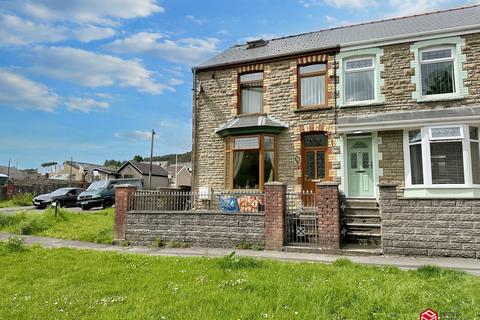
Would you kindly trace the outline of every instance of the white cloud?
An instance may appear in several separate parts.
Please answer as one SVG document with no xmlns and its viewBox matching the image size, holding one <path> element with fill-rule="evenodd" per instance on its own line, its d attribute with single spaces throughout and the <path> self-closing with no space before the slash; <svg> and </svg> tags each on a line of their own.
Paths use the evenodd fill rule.
<svg viewBox="0 0 480 320">
<path fill-rule="evenodd" d="M 76 38 L 82 42 L 87 42 L 104 39 L 112 37 L 117 33 L 114 29 L 110 28 L 97 27 L 92 25 L 88 25 L 88 26 L 78 28 L 72 31 L 75 37 Z"/>
<path fill-rule="evenodd" d="M 52 111 L 59 105 L 60 99 L 56 94 L 43 85 L 30 80 L 20 75 L 4 70 L 0 70 L 0 105 L 6 107 L 11 107 L 19 109 L 39 109 L 45 111 Z"/>
<path fill-rule="evenodd" d="M 118 39 L 105 46 L 111 51 L 119 53 L 148 53 L 156 55 L 160 58 L 171 62 L 183 64 L 191 66 L 202 62 L 218 52 L 218 48 L 219 40 L 214 38 L 207 38 L 203 39 L 193 38 L 187 38 L 175 40 L 166 39 L 164 35 L 159 33 L 141 32 L 123 39 Z"/>
<path fill-rule="evenodd" d="M 4 15 L 0 15 L 0 46 L 11 45 L 24 45 L 43 42 L 49 42 L 49 43 L 62 41 L 68 38 L 68 29 L 61 27 L 54 27 L 44 24 L 34 23 L 13 15 L 2 14 Z"/>
<path fill-rule="evenodd" d="M 146 17 L 152 14 L 164 12 L 163 8 L 157 4 L 155 0 L 81 0 L 69 1 L 47 0 L 41 0 L 31 1 L 25 0 L 10 3 L 10 7 L 25 14 L 35 18 L 47 21 L 66 21 L 80 23 L 87 23 L 111 25 L 115 24 L 115 19 L 128 19 Z"/>
<path fill-rule="evenodd" d="M 135 140 L 150 140 L 151 138 L 151 132 L 147 131 L 143 131 L 137 130 L 138 131 L 128 132 L 117 132 L 114 134 L 116 138 Z"/>
<path fill-rule="evenodd" d="M 98 54 L 89 51 L 67 47 L 38 47 L 34 49 L 35 54 L 35 62 L 33 70 L 44 75 L 59 79 L 65 80 L 85 86 L 90 87 L 105 87 L 109 86 L 132 87 L 142 92 L 146 92 L 152 94 L 159 94 L 166 90 L 175 90 L 168 85 L 159 83 L 155 81 L 153 72 L 146 69 L 140 61 L 136 60 L 124 60 L 113 56 Z"/>
<path fill-rule="evenodd" d="M 374 6 L 378 5 L 380 3 L 376 0 L 299 0 L 298 2 L 304 7 L 308 8 L 316 6 L 327 5 L 339 8 L 363 9 Z"/>
<path fill-rule="evenodd" d="M 449 0 L 389 0 L 389 5 L 395 9 L 393 13 L 389 14 L 390 17 L 401 16 L 406 16 L 414 14 L 423 13 L 438 9 L 439 9 L 444 5 L 449 3 Z"/>
<path fill-rule="evenodd" d="M 184 83 L 184 81 L 180 79 L 172 78 L 168 81 L 169 84 L 173 86 L 178 85 L 180 85 Z"/>
<path fill-rule="evenodd" d="M 178 124 L 176 120 L 162 120 L 159 122 L 159 126 L 162 128 L 174 128 L 178 126 Z"/>
<path fill-rule="evenodd" d="M 192 15 L 186 15 L 185 18 L 199 25 L 201 25 L 207 22 L 207 20 L 205 19 L 201 19 L 196 17 Z"/>
<path fill-rule="evenodd" d="M 79 111 L 84 113 L 88 113 L 94 110 L 105 110 L 109 108 L 110 104 L 106 102 L 99 101 L 89 98 L 88 98 L 71 97 L 67 99 L 65 103 L 68 108 L 68 110 L 73 111 Z"/>
</svg>

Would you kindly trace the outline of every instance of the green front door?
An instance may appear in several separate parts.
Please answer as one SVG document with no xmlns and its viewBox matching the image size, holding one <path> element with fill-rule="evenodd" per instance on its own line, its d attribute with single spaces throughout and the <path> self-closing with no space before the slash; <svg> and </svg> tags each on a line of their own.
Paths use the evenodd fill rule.
<svg viewBox="0 0 480 320">
<path fill-rule="evenodd" d="M 347 145 L 347 152 L 348 184 L 348 197 L 374 197 L 373 172 L 372 145 L 372 139 L 370 138 L 349 138 Z"/>
</svg>

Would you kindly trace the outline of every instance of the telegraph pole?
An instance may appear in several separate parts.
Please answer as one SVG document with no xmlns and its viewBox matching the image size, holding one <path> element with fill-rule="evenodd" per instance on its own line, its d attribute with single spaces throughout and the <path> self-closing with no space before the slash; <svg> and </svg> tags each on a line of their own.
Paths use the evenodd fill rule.
<svg viewBox="0 0 480 320">
<path fill-rule="evenodd" d="M 154 137 L 155 133 L 154 129 L 152 129 L 151 142 L 151 147 L 150 160 L 149 177 L 149 189 L 152 189 L 152 171 L 153 151 Z"/>
<path fill-rule="evenodd" d="M 7 170 L 7 178 L 9 182 L 10 179 L 10 167 L 11 159 L 9 158 Z"/>
<path fill-rule="evenodd" d="M 73 157 L 71 157 L 70 166 L 69 181 L 69 186 L 72 187 L 72 171 Z"/>
</svg>

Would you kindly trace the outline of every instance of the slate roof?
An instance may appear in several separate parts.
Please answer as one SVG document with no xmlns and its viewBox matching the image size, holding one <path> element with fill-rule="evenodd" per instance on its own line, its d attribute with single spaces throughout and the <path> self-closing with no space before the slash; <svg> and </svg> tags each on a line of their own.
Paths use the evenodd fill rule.
<svg viewBox="0 0 480 320">
<path fill-rule="evenodd" d="M 247 44 L 233 46 L 214 57 L 195 67 L 197 69 L 225 66 L 233 64 L 251 62 L 259 60 L 315 51 L 338 47 L 349 46 L 365 42 L 372 42 L 417 36 L 434 33 L 438 34 L 459 28 L 480 27 L 480 5 L 470 6 L 386 20 L 377 21 L 301 34 L 269 40 L 265 46 L 248 49 Z"/>
<path fill-rule="evenodd" d="M 257 132 L 268 132 L 273 131 L 278 132 L 288 127 L 287 125 L 280 122 L 274 119 L 270 116 L 262 115 L 251 115 L 247 116 L 243 116 L 237 117 L 223 124 L 214 131 L 221 136 L 227 135 L 225 134 L 233 132 L 240 130 L 254 130 Z"/>
<path fill-rule="evenodd" d="M 95 170 L 104 172 L 109 173 L 116 173 L 116 169 L 111 168 L 96 164 L 82 162 L 74 161 L 65 161 L 64 164 L 71 164 L 71 166 L 77 169 L 81 169 L 79 168 L 82 167 L 84 171 L 90 171 Z"/>
<path fill-rule="evenodd" d="M 123 165 L 119 168 L 117 172 L 119 172 L 128 164 L 130 164 L 135 168 L 143 175 L 149 175 L 150 165 L 149 163 L 132 161 L 128 161 Z M 159 176 L 168 177 L 168 172 L 163 168 L 161 166 L 152 164 L 152 175 L 155 176 Z"/>
</svg>

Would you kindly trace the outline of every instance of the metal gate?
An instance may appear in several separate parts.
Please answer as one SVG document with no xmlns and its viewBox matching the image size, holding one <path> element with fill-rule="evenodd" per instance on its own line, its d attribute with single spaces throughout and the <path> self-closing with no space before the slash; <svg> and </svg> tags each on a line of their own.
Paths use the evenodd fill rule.
<svg viewBox="0 0 480 320">
<path fill-rule="evenodd" d="M 286 234 L 285 236 L 287 245 L 299 245 L 314 246 L 318 244 L 318 221 L 316 207 L 315 194 L 312 192 L 303 192 L 299 193 L 287 193 L 286 198 L 285 229 Z"/>
</svg>

